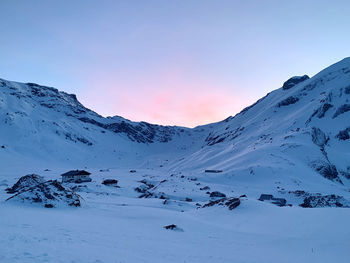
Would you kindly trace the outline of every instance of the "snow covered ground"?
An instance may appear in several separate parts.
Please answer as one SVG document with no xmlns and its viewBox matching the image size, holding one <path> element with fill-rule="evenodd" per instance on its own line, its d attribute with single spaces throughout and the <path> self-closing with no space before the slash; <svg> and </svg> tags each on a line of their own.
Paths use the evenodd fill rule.
<svg viewBox="0 0 350 263">
<path fill-rule="evenodd" d="M 126 169 L 112 169 L 107 171 L 92 170 L 92 182 L 83 184 L 78 193 L 83 197 L 82 208 L 70 208 L 48 209 L 38 205 L 30 205 L 5 202 L 0 202 L 0 262 L 202 262 L 347 262 L 350 255 L 348 248 L 350 244 L 350 229 L 348 225 L 350 214 L 350 209 L 342 208 L 318 208 L 308 209 L 295 206 L 278 207 L 269 203 L 258 201 L 248 188 L 246 190 L 247 198 L 243 198 L 240 206 L 233 210 L 222 207 L 197 208 L 196 203 L 204 204 L 209 200 L 208 196 L 197 188 L 209 185 L 211 190 L 219 190 L 229 195 L 236 196 L 235 189 L 240 188 L 233 185 L 227 186 L 203 181 L 199 178 L 195 181 L 187 180 L 187 173 L 182 183 L 176 180 L 162 189 L 169 198 L 169 203 L 163 204 L 164 200 L 157 198 L 138 198 L 139 194 L 133 188 L 143 184 L 139 181 L 144 179 L 154 182 L 171 179 L 168 170 L 158 171 L 154 169 L 141 169 L 132 174 Z M 5 174 L 0 174 L 1 201 L 10 196 L 4 192 L 6 185 L 11 185 L 17 180 L 8 178 Z M 101 185 L 102 180 L 108 178 L 118 179 L 120 188 Z M 49 179 L 58 178 L 60 173 L 53 170 L 39 173 Z M 167 230 L 162 227 L 174 224 L 184 231 Z M 191 197 L 194 201 L 186 202 L 184 197 Z"/>
</svg>

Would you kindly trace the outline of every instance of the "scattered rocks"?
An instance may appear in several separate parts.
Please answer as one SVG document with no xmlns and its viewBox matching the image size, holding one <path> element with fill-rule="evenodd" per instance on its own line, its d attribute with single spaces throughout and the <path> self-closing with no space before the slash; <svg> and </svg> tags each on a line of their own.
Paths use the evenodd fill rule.
<svg viewBox="0 0 350 263">
<path fill-rule="evenodd" d="M 190 198 L 186 197 L 185 200 L 187 202 L 191 202 L 194 201 Z"/>
<path fill-rule="evenodd" d="M 342 196 L 334 195 L 335 194 L 329 195 L 322 195 L 318 194 L 320 195 L 312 195 L 305 197 L 303 203 L 299 206 L 306 208 L 328 207 L 349 207 L 349 202 L 345 200 Z"/>
<path fill-rule="evenodd" d="M 233 197 L 229 198 L 222 198 L 214 201 L 210 201 L 210 202 L 202 206 L 202 208 L 211 207 L 216 205 L 220 206 L 224 206 L 228 207 L 229 210 L 232 210 L 239 206 L 241 202 L 239 198 Z"/>
<path fill-rule="evenodd" d="M 204 190 L 210 190 L 210 187 L 209 186 L 205 186 L 199 189 L 203 191 Z"/>
</svg>

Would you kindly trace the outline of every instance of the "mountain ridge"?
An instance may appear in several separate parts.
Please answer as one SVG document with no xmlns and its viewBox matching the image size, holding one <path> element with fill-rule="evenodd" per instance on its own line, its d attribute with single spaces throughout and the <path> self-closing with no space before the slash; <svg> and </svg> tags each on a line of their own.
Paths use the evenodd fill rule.
<svg viewBox="0 0 350 263">
<path fill-rule="evenodd" d="M 326 68 L 311 78 L 305 75 L 293 77 L 288 80 L 278 89 L 271 91 L 265 96 L 235 115 L 218 122 L 192 128 L 158 125 L 145 122 L 133 122 L 118 116 L 106 118 L 83 106 L 74 94 L 68 94 L 53 88 L 31 83 L 22 83 L 0 80 L 0 118 L 3 128 L 0 132 L 4 148 L 0 152 L 0 156 L 11 161 L 13 156 L 17 156 L 19 161 L 24 156 L 69 165 L 100 166 L 108 166 L 132 164 L 146 165 L 151 161 L 174 170 L 203 171 L 203 167 L 225 170 L 225 174 L 234 174 L 238 177 L 251 174 L 266 174 L 266 170 L 272 170 L 271 174 L 281 171 L 293 177 L 297 171 L 308 174 L 303 179 L 312 183 L 316 175 L 329 181 L 347 185 L 350 177 L 349 150 L 348 152 L 350 124 L 347 120 L 350 112 L 350 58 L 346 58 Z"/>
</svg>

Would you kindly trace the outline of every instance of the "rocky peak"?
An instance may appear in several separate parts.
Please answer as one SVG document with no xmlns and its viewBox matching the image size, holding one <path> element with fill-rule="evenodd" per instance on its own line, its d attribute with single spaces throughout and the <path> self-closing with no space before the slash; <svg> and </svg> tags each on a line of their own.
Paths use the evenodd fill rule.
<svg viewBox="0 0 350 263">
<path fill-rule="evenodd" d="M 284 81 L 283 87 L 282 85 L 283 90 L 287 90 L 304 81 L 310 78 L 308 77 L 310 76 L 304 75 L 302 76 L 295 76 L 289 79 L 285 82 Z"/>
</svg>

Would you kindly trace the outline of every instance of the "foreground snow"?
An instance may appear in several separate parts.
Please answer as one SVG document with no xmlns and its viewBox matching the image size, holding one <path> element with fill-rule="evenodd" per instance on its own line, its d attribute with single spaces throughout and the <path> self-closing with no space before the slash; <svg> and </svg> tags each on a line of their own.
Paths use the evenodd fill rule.
<svg viewBox="0 0 350 263">
<path fill-rule="evenodd" d="M 196 181 L 186 180 L 186 174 L 183 182 L 162 190 L 169 195 L 171 189 L 178 189 L 168 204 L 164 205 L 164 200 L 156 198 L 140 199 L 134 189 L 141 179 L 160 181 L 165 171 L 147 169 L 139 170 L 133 175 L 124 170 L 113 169 L 106 172 L 93 171 L 93 182 L 84 184 L 79 193 L 84 199 L 81 208 L 57 208 L 49 209 L 39 206 L 5 202 L 0 202 L 0 262 L 202 262 L 347 262 L 350 255 L 348 248 L 350 244 L 348 221 L 350 217 L 350 209 L 322 208 L 307 209 L 296 206 L 279 207 L 256 200 L 254 193 L 247 189 L 247 198 L 243 198 L 240 206 L 231 211 L 224 207 L 195 208 L 196 201 L 202 204 L 208 201 L 208 197 L 193 189 L 196 184 L 209 185 L 212 190 L 218 189 L 230 195 L 235 187 L 226 188 L 220 184 L 204 182 L 201 177 Z M 0 178 L 1 201 L 9 196 L 2 190 L 15 181 L 2 174 Z M 101 185 L 101 181 L 106 178 L 118 178 L 120 188 Z M 173 223 L 184 231 L 167 230 L 162 227 Z M 58 177 L 59 173 L 52 171 L 44 176 L 54 179 Z M 189 194 L 194 202 L 183 201 Z"/>
</svg>

